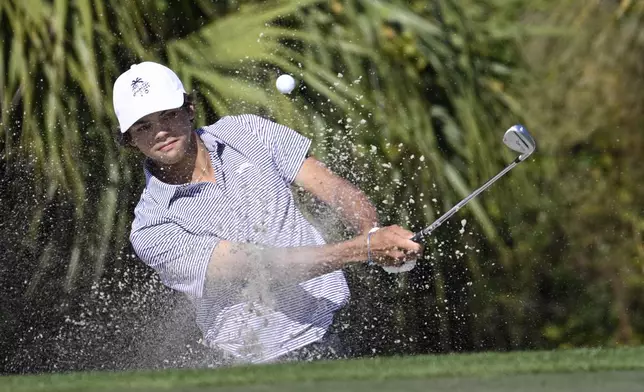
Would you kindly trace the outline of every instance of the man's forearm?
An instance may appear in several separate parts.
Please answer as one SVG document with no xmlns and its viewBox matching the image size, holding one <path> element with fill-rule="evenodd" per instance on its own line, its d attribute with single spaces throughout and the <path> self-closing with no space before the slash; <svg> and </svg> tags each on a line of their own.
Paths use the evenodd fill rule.
<svg viewBox="0 0 644 392">
<path fill-rule="evenodd" d="M 350 228 L 358 233 L 363 233 L 367 231 L 378 224 L 377 211 L 364 193 L 348 181 L 333 173 L 322 163 L 312 157 L 306 159 L 295 180 L 296 184 L 304 187 L 304 188 L 326 204 L 339 211 L 345 223 Z"/>
<path fill-rule="evenodd" d="M 367 260 L 366 245 L 363 238 L 358 237 L 351 240 L 335 244 L 319 246 L 280 248 L 270 247 L 262 247 L 250 244 L 234 243 L 227 241 L 221 241 L 213 252 L 209 264 L 207 274 L 209 279 L 236 279 L 245 278 L 260 272 L 276 281 L 291 280 L 298 281 L 341 269 L 347 262 Z"/>
<path fill-rule="evenodd" d="M 346 180 L 337 180 L 336 194 L 331 203 L 332 206 L 338 209 L 350 228 L 354 230 L 358 233 L 363 233 L 378 225 L 378 218 L 376 209 L 363 192 Z"/>
</svg>

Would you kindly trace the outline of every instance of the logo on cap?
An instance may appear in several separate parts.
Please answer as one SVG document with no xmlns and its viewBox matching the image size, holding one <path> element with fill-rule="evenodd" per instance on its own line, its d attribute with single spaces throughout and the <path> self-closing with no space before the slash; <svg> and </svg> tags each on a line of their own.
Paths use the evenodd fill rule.
<svg viewBox="0 0 644 392">
<path fill-rule="evenodd" d="M 136 79 L 132 81 L 131 85 L 133 94 L 136 98 L 137 95 L 142 96 L 149 93 L 149 89 L 150 85 L 149 83 L 144 81 L 140 78 L 136 78 Z"/>
</svg>

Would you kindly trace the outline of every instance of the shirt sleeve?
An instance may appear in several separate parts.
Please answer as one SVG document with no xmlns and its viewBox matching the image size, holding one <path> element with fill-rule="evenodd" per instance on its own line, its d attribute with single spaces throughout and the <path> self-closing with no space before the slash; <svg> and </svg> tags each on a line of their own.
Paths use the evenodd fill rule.
<svg viewBox="0 0 644 392">
<path fill-rule="evenodd" d="M 311 145 L 311 140 L 298 132 L 288 127 L 256 115 L 242 115 L 238 117 L 244 127 L 252 131 L 268 149 L 272 157 L 274 164 L 286 183 L 289 185 L 294 181 L 306 157 Z"/>
<path fill-rule="evenodd" d="M 202 296 L 206 273 L 212 252 L 219 242 L 219 238 L 212 236 L 200 236 L 189 233 L 178 224 L 171 222 L 145 226 L 131 231 L 130 240 L 137 255 L 142 261 L 156 271 L 164 284 L 173 289 L 199 298 Z"/>
</svg>

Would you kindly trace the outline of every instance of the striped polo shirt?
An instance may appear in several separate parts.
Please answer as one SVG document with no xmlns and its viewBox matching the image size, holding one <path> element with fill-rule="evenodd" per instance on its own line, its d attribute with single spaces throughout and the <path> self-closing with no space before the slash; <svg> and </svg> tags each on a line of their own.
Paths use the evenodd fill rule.
<svg viewBox="0 0 644 392">
<path fill-rule="evenodd" d="M 271 361 L 289 352 L 319 340 L 332 322 L 334 313 L 346 304 L 350 294 L 343 272 L 339 270 L 301 282 L 278 282 L 266 274 L 261 260 L 256 260 L 257 268 L 247 272 L 243 279 L 229 281 L 205 275 L 212 252 L 220 240 L 255 244 L 270 247 L 300 247 L 326 244 L 323 237 L 305 218 L 297 207 L 290 187 L 306 157 L 312 141 L 287 127 L 254 115 L 225 116 L 217 122 L 196 131 L 208 150 L 217 181 L 172 185 L 162 182 L 148 171 L 148 161 L 144 166 L 146 185 L 135 211 L 130 240 L 139 258 L 156 271 L 165 285 L 186 294 L 196 306 L 197 322 L 206 344 L 241 362 L 257 363 Z"/>
</svg>

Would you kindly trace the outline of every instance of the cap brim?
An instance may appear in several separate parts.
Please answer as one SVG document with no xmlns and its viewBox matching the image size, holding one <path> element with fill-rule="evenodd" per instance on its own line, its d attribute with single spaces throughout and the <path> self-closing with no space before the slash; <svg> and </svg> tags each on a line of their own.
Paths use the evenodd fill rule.
<svg viewBox="0 0 644 392">
<path fill-rule="evenodd" d="M 164 102 L 151 102 L 153 104 L 140 107 L 136 110 L 136 117 L 133 117 L 120 124 L 121 133 L 125 133 L 137 122 L 146 116 L 150 114 L 167 110 L 176 109 L 180 107 L 184 104 L 185 97 L 183 91 L 177 91 L 176 93 L 164 100 Z"/>
</svg>

